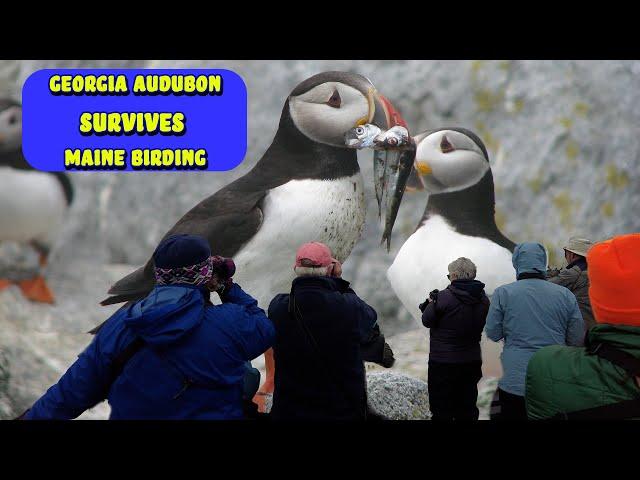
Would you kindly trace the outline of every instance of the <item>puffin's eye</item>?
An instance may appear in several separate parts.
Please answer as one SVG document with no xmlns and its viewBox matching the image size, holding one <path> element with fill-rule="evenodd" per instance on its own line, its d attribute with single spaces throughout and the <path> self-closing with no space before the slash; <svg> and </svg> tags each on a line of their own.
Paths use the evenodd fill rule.
<svg viewBox="0 0 640 480">
<path fill-rule="evenodd" d="M 442 153 L 447 153 L 451 152 L 455 150 L 454 146 L 450 143 L 445 134 L 442 138 L 440 146 Z"/>
<path fill-rule="evenodd" d="M 340 108 L 341 104 L 341 98 L 337 89 L 336 89 L 328 100 L 326 104 L 334 108 Z"/>
</svg>

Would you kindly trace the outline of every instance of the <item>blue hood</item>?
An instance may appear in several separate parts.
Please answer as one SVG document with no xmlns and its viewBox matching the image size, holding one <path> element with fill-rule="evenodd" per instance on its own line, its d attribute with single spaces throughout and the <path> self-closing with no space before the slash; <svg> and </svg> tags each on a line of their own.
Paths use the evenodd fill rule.
<svg viewBox="0 0 640 480">
<path fill-rule="evenodd" d="M 516 277 L 524 273 L 546 273 L 547 269 L 547 258 L 546 251 L 543 245 L 539 243 L 529 242 L 518 244 L 515 248 L 512 257 L 512 262 L 516 272 Z"/>
<path fill-rule="evenodd" d="M 152 290 L 148 296 L 132 305 L 128 308 L 124 318 L 124 323 L 147 343 L 153 345 L 167 345 L 176 341 L 202 322 L 205 310 L 205 304 L 203 295 L 199 288 L 188 286 L 158 286 Z"/>
</svg>

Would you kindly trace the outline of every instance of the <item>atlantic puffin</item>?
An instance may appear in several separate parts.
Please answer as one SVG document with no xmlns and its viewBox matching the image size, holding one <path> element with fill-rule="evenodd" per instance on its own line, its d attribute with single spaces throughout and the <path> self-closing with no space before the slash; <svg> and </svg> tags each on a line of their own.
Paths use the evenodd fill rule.
<svg viewBox="0 0 640 480">
<path fill-rule="evenodd" d="M 294 278 L 293 261 L 297 248 L 306 242 L 317 241 L 328 245 L 337 261 L 344 262 L 361 235 L 366 214 L 363 180 L 358 163 L 356 150 L 345 146 L 345 133 L 356 126 L 371 123 L 385 129 L 406 123 L 390 101 L 381 95 L 366 77 L 354 73 L 331 71 L 317 74 L 305 80 L 295 87 L 284 103 L 277 132 L 271 144 L 252 170 L 202 201 L 182 217 L 163 237 L 180 233 L 199 234 L 209 240 L 212 252 L 235 260 L 237 271 L 234 279 L 253 296 L 265 310 L 276 294 L 288 291 Z M 147 264 L 114 284 L 108 292 L 112 296 L 103 301 L 105 305 L 143 298 L 154 286 L 153 263 L 151 258 Z M 265 359 L 267 373 L 265 382 L 255 400 L 261 410 L 265 411 L 264 394 L 273 392 L 273 353 L 267 352 Z"/>
<path fill-rule="evenodd" d="M 38 252 L 40 269 L 35 277 L 21 280 L 0 279 L 0 290 L 16 282 L 25 297 L 36 302 L 54 303 L 54 296 L 42 275 L 52 245 L 63 224 L 74 197 L 74 189 L 68 175 L 63 172 L 39 172 L 29 165 L 22 153 L 22 109 L 18 103 L 10 99 L 2 98 L 0 102 L 0 241 L 8 241 L 29 244 Z"/>
<path fill-rule="evenodd" d="M 394 291 L 407 310 L 420 322 L 421 315 L 418 306 L 432 289 L 444 289 L 448 284 L 448 264 L 459 257 L 467 257 L 477 265 L 477 278 L 486 284 L 485 292 L 490 296 L 496 287 L 515 280 L 515 272 L 512 263 L 512 254 L 515 244 L 502 233 L 495 222 L 495 198 L 493 178 L 486 147 L 480 138 L 473 132 L 464 128 L 451 127 L 429 131 L 415 136 L 416 148 L 415 168 L 422 176 L 429 197 L 424 213 L 414 233 L 405 241 L 387 272 L 387 277 Z"/>
</svg>

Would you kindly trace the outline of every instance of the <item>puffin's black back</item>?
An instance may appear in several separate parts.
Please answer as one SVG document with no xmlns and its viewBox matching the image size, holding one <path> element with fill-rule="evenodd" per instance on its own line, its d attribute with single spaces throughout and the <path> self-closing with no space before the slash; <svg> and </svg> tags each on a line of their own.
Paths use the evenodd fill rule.
<svg viewBox="0 0 640 480">
<path fill-rule="evenodd" d="M 359 172 L 356 150 L 331 146 L 313 141 L 297 129 L 289 111 L 289 99 L 283 107 L 278 130 L 271 144 L 260 160 L 248 173 L 232 182 L 201 202 L 184 215 L 162 238 L 179 233 L 201 235 L 208 239 L 213 253 L 232 258 L 259 230 L 263 219 L 262 202 L 269 190 L 285 184 L 291 180 L 312 179 L 327 180 L 351 176 Z M 102 301 L 102 306 L 141 298 L 154 288 L 153 263 L 151 258 L 147 264 L 114 284 L 108 293 L 114 295 Z"/>
</svg>

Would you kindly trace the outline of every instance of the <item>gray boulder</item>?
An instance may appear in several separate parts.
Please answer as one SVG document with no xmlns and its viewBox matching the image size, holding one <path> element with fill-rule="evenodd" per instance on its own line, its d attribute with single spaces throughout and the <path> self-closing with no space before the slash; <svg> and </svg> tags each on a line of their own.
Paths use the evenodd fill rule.
<svg viewBox="0 0 640 480">
<path fill-rule="evenodd" d="M 367 388 L 369 407 L 375 413 L 389 420 L 429 420 L 431 415 L 429 408 L 429 404 L 427 383 L 421 380 L 403 374 L 392 372 L 372 372 L 367 375 Z"/>
</svg>

